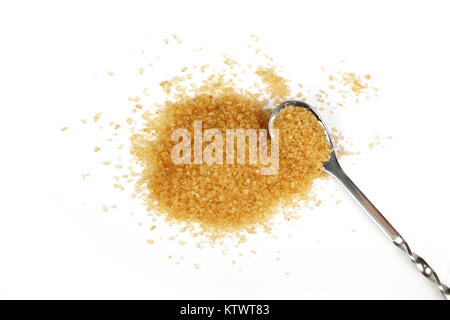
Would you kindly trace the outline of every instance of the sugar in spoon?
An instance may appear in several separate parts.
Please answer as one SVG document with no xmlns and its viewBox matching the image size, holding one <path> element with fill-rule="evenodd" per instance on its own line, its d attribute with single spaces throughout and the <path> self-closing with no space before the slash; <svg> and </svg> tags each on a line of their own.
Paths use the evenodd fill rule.
<svg viewBox="0 0 450 320">
<path fill-rule="evenodd" d="M 377 224 L 393 242 L 395 245 L 408 254 L 409 257 L 423 275 L 428 279 L 437 285 L 443 296 L 448 300 L 450 299 L 450 288 L 443 284 L 436 273 L 424 259 L 412 251 L 407 243 L 399 233 L 359 189 L 346 174 L 341 167 L 337 159 L 330 134 L 325 124 L 322 120 L 319 115 L 312 107 L 305 103 L 300 101 L 286 101 L 273 110 L 268 121 L 268 130 L 271 137 L 272 135 L 272 128 L 273 122 L 281 110 L 288 106 L 298 107 L 307 109 L 316 117 L 318 121 L 323 127 L 330 145 L 330 159 L 323 164 L 323 169 L 341 183 L 341 184 L 364 210 Z"/>
</svg>

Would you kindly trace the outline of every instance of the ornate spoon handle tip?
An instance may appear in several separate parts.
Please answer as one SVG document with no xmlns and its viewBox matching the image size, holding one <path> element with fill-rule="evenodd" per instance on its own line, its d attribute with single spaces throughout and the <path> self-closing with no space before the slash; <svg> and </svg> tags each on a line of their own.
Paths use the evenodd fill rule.
<svg viewBox="0 0 450 320">
<path fill-rule="evenodd" d="M 443 296 L 448 300 L 450 300 L 450 288 L 441 282 L 437 274 L 425 260 L 411 250 L 407 242 L 399 235 L 393 242 L 402 250 L 407 253 L 411 260 L 416 266 L 421 273 L 428 279 L 436 284 L 440 290 Z"/>
</svg>

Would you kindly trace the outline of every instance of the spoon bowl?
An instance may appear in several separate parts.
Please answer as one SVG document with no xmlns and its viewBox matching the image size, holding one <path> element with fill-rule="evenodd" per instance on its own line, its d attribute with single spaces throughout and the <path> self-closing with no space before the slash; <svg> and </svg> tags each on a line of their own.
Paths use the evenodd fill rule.
<svg viewBox="0 0 450 320">
<path fill-rule="evenodd" d="M 272 129 L 273 123 L 275 119 L 281 110 L 282 111 L 285 107 L 292 106 L 302 108 L 304 108 L 311 112 L 316 118 L 320 124 L 324 129 L 327 139 L 330 145 L 330 159 L 323 164 L 325 171 L 331 174 L 336 170 L 337 158 L 335 153 L 334 148 L 333 142 L 329 131 L 316 110 L 309 105 L 301 101 L 295 100 L 291 100 L 285 102 L 281 104 L 273 110 L 269 118 L 268 123 L 268 131 L 270 136 L 272 137 Z"/>
</svg>

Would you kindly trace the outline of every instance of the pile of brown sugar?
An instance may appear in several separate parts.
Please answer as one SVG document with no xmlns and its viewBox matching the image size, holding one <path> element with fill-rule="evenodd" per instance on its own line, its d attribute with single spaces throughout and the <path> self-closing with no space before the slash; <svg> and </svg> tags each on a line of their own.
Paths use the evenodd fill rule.
<svg viewBox="0 0 450 320">
<path fill-rule="evenodd" d="M 234 88 L 220 81 L 203 86 L 194 96 L 180 95 L 173 101 L 168 101 L 154 114 L 144 114 L 145 128 L 131 138 L 131 153 L 142 168 L 136 186 L 137 192 L 146 203 L 148 210 L 165 217 L 168 221 L 185 223 L 192 231 L 200 229 L 203 234 L 213 239 L 219 237 L 247 232 L 252 233 L 260 227 L 269 230 L 271 219 L 281 208 L 298 206 L 298 201 L 310 199 L 310 193 L 314 180 L 325 176 L 322 170 L 322 163 L 328 159 L 330 149 L 322 127 L 309 111 L 299 108 L 285 108 L 276 119 L 274 127 L 279 129 L 279 169 L 277 174 L 265 175 L 260 173 L 261 163 L 249 164 L 247 156 L 245 164 L 185 164 L 174 164 L 171 158 L 172 149 L 179 141 L 171 141 L 171 135 L 175 129 L 183 128 L 192 133 L 194 121 L 202 121 L 203 131 L 214 127 L 223 132 L 227 129 L 267 129 L 267 121 L 270 110 L 265 109 L 266 102 L 256 94 Z M 270 154 L 270 137 L 268 144 Z"/>
<path fill-rule="evenodd" d="M 203 65 L 184 65 L 179 58 L 183 54 L 174 54 L 166 56 L 175 60 L 159 66 L 161 57 L 145 54 L 143 64 L 136 72 L 145 82 L 145 87 L 128 97 L 131 111 L 121 107 L 121 116 L 99 108 L 91 120 L 81 119 L 82 124 L 95 125 L 102 134 L 101 139 L 88 147 L 95 152 L 107 170 L 113 170 L 112 185 L 128 197 L 140 199 L 148 210 L 135 209 L 129 213 L 139 220 L 138 225 L 151 224 L 152 239 L 147 242 L 153 244 L 156 238 L 172 241 L 179 236 L 190 236 L 185 231 L 197 236 L 197 248 L 207 236 L 212 239 L 239 234 L 237 241 L 245 240 L 248 232 L 253 233 L 259 229 L 270 230 L 275 217 L 296 218 L 303 212 L 296 209 L 319 205 L 322 201 L 317 199 L 312 189 L 315 180 L 326 176 L 321 165 L 329 156 L 328 144 L 320 125 L 307 110 L 287 108 L 280 113 L 275 124 L 280 130 L 279 169 L 276 175 L 260 175 L 261 164 L 208 165 L 204 164 L 177 165 L 172 162 L 171 151 L 176 142 L 170 140 L 174 129 L 184 128 L 192 132 L 194 121 L 202 121 L 204 131 L 210 128 L 225 129 L 266 129 L 270 109 L 287 100 L 298 99 L 313 105 L 322 115 L 345 112 L 350 105 L 378 95 L 378 89 L 371 85 L 371 76 L 323 68 L 323 83 L 310 82 L 306 79 L 284 78 L 283 66 L 276 65 L 273 58 L 257 49 L 255 55 L 241 60 L 224 53 L 222 64 L 219 57 L 212 60 L 207 56 L 200 59 Z M 359 154 L 353 151 L 351 140 L 333 126 L 329 126 L 337 157 Z M 118 208 L 128 210 L 129 206 L 118 205 L 114 197 L 114 203 L 100 205 L 106 213 Z M 169 237 L 164 228 L 154 228 L 164 219 L 172 226 Z M 166 64 L 180 67 L 178 72 L 165 74 Z M 109 71 L 108 79 L 120 79 L 123 75 Z M 82 180 L 91 181 L 91 173 L 82 173 Z M 174 35 L 169 43 L 180 44 L 181 40 Z M 196 57 L 204 48 L 193 48 Z M 224 238 L 211 245 L 225 243 Z M 61 130 L 66 133 L 68 127 L 64 126 Z M 252 36 L 252 41 L 257 42 L 257 37 Z"/>
</svg>

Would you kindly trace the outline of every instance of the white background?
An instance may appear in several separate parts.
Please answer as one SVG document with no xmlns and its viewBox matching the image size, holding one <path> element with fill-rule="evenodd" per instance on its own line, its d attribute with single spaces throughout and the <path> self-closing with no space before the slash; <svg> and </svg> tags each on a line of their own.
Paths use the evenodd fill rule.
<svg viewBox="0 0 450 320">
<path fill-rule="evenodd" d="M 2 1 L 0 5 L 0 192 L 0 298 L 171 298 L 298 299 L 302 298 L 411 299 L 441 299 L 438 289 L 421 275 L 403 253 L 392 245 L 372 222 L 333 181 L 325 182 L 327 191 L 320 194 L 325 204 L 318 209 L 301 212 L 302 218 L 294 223 L 281 223 L 274 231 L 278 238 L 258 236 L 239 248 L 231 247 L 226 257 L 215 249 L 198 250 L 188 245 L 179 247 L 164 239 L 148 246 L 150 220 L 145 220 L 143 208 L 112 187 L 112 173 L 98 164 L 110 155 L 92 153 L 94 145 L 107 144 L 100 131 L 80 123 L 81 118 L 91 119 L 96 112 L 103 111 L 107 119 L 122 116 L 128 107 L 127 97 L 137 95 L 146 85 L 137 75 L 137 69 L 161 56 L 158 74 L 146 76 L 150 87 L 185 63 L 184 54 L 163 45 L 163 39 L 176 32 L 186 47 L 204 47 L 205 60 L 216 58 L 216 53 L 238 52 L 250 43 L 249 36 L 254 33 L 260 37 L 259 47 L 285 66 L 286 76 L 314 85 L 322 66 L 338 68 L 341 58 L 347 61 L 342 70 L 371 74 L 381 95 L 327 117 L 328 123 L 342 130 L 362 155 L 343 159 L 342 166 L 406 239 L 415 251 L 424 257 L 437 271 L 443 281 L 450 284 L 450 225 L 448 160 L 450 155 L 448 137 L 450 58 L 448 1 L 154 1 Z M 382 145 L 369 152 L 367 147 L 375 135 L 382 137 Z M 100 206 L 117 203 L 119 208 L 105 214 Z M 88 171 L 92 176 L 84 182 L 80 176 Z M 170 234 L 170 228 L 162 225 L 159 232 Z M 70 127 L 64 134 L 60 130 L 64 125 Z M 164 61 L 179 61 L 176 66 Z M 115 71 L 113 78 L 106 71 Z"/>
</svg>

